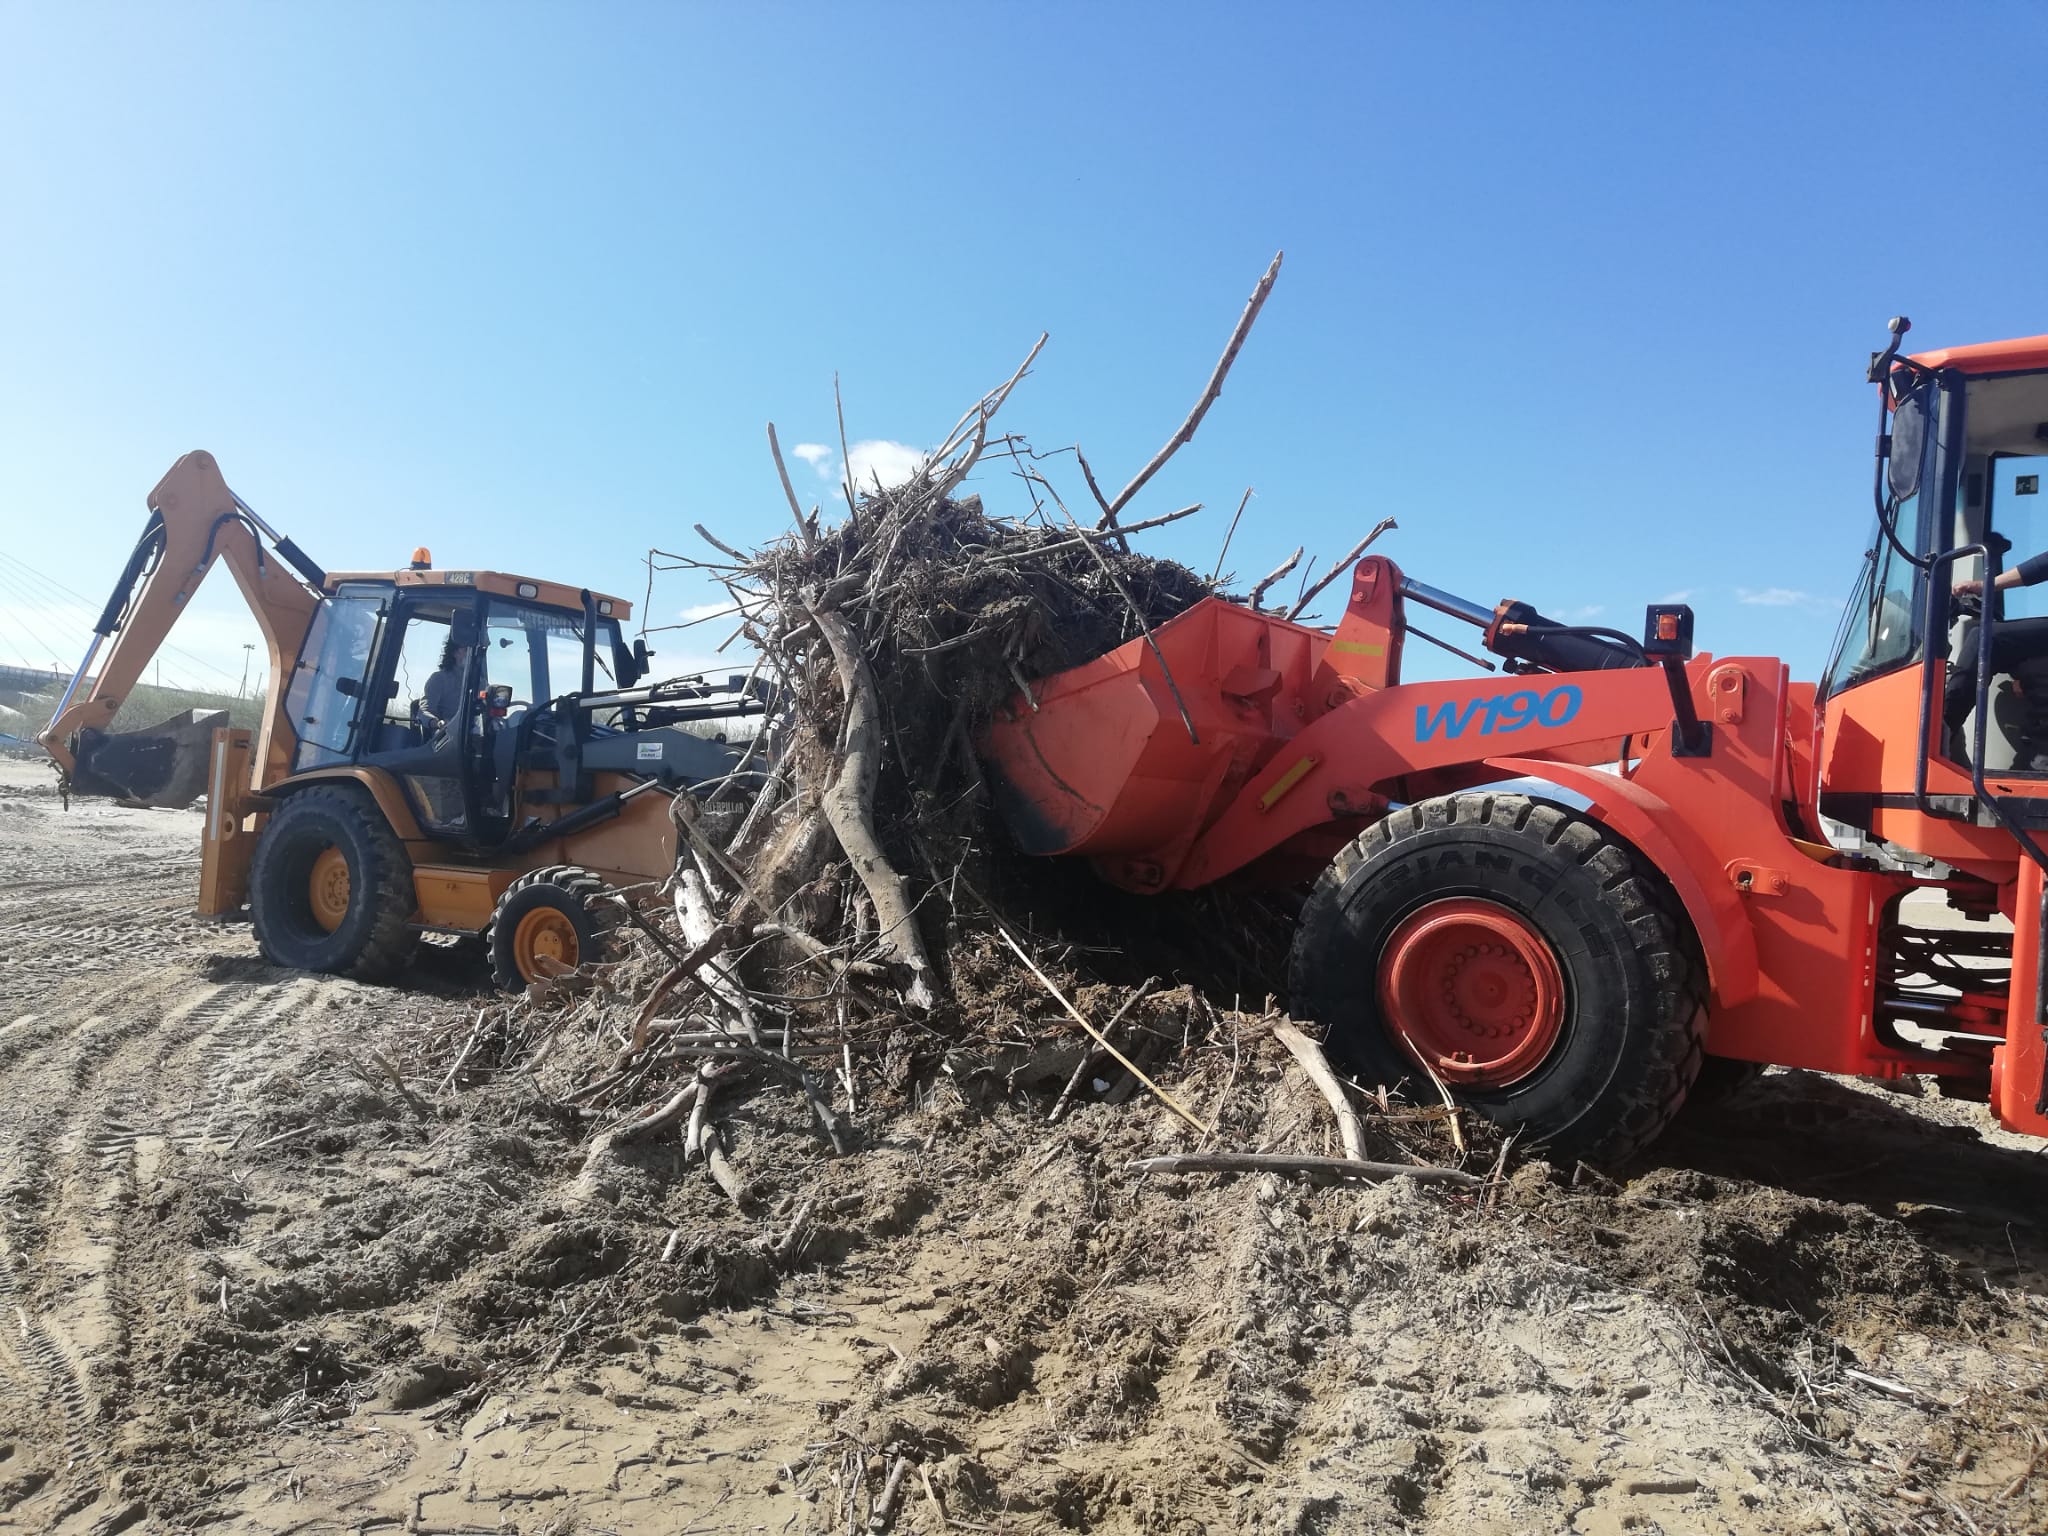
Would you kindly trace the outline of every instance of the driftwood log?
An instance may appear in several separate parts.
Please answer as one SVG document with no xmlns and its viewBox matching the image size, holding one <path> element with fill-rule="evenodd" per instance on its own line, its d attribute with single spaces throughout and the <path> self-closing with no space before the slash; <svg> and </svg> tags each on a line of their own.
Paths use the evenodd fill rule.
<svg viewBox="0 0 2048 1536">
<path fill-rule="evenodd" d="M 903 995 L 907 1005 L 927 1011 L 936 1000 L 932 967 L 918 929 L 906 881 L 882 851 L 873 821 L 873 800 L 880 767 L 880 715 L 872 671 L 840 614 L 811 608 L 812 618 L 832 653 L 846 705 L 835 776 L 821 798 L 821 808 L 875 907 L 880 948 L 908 966 L 911 980 Z"/>
</svg>

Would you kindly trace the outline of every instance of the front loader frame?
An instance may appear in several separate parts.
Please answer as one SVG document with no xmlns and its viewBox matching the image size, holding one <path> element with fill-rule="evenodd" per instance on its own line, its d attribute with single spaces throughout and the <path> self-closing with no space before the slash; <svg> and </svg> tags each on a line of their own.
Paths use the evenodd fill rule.
<svg viewBox="0 0 2048 1536">
<path fill-rule="evenodd" d="M 1303 877 L 1393 805 L 1514 779 L 1543 780 L 1629 842 L 1662 874 L 1688 918 L 1709 978 L 1710 1052 L 1737 1059 L 1881 1078 L 1924 1072 L 2007 1085 L 1993 1105 L 2006 1124 L 2048 1135 L 2048 1120 L 2033 1107 L 2042 1047 L 2032 996 L 2040 938 L 2020 920 L 2006 1024 L 1996 1052 L 1974 1003 L 1941 1044 L 1914 1045 L 1882 1018 L 1878 957 L 1901 896 L 1936 884 L 1855 862 L 1822 840 L 1815 806 L 1813 693 L 1773 658 L 1695 656 L 1679 675 L 1706 733 L 1702 751 L 1674 751 L 1674 685 L 1659 666 L 1400 683 L 1403 577 L 1390 560 L 1369 556 L 1354 572 L 1351 603 L 1333 634 L 1211 598 L 1154 631 L 1157 651 L 1140 641 L 1044 682 L 990 726 L 981 743 L 1002 812 L 1028 852 L 1086 855 L 1111 882 L 1142 892 L 1201 886 L 1231 876 Z M 2026 877 L 2020 874 L 2018 912 L 2028 913 Z"/>
</svg>

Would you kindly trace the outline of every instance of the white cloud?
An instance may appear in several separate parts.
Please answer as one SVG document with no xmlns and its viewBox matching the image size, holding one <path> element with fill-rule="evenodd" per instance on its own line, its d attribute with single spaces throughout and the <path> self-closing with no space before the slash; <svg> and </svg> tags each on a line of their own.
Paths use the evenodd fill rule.
<svg viewBox="0 0 2048 1536">
<path fill-rule="evenodd" d="M 1604 604 L 1587 604 L 1570 611 L 1571 619 L 1576 622 L 1584 622 L 1596 618 L 1606 611 Z"/>
<path fill-rule="evenodd" d="M 1803 607 L 1826 606 L 1826 601 L 1802 590 L 1777 587 L 1758 589 L 1738 587 L 1736 591 L 1737 601 L 1744 605 L 1770 607 Z"/>
<path fill-rule="evenodd" d="M 1652 600 L 1659 604 L 1679 604 L 1687 602 L 1693 594 L 1691 589 L 1681 589 Z"/>
<path fill-rule="evenodd" d="M 689 605 L 681 610 L 679 616 L 687 622 L 694 622 L 732 611 L 734 607 L 731 599 Z"/>
<path fill-rule="evenodd" d="M 886 489 L 905 483 L 922 469 L 928 458 L 927 452 L 905 444 L 888 440 L 864 440 L 852 444 L 848 450 L 848 466 L 856 492 L 872 491 L 877 481 Z"/>
<path fill-rule="evenodd" d="M 815 443 L 798 443 L 790 449 L 793 455 L 807 464 L 822 478 L 830 478 L 832 474 L 833 451 L 826 445 Z"/>
</svg>

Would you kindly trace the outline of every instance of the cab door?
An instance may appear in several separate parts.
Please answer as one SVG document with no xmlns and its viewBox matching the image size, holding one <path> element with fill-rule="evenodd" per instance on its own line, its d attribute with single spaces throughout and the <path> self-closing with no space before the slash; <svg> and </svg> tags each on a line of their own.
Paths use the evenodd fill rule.
<svg viewBox="0 0 2048 1536">
<path fill-rule="evenodd" d="M 2048 774 L 2048 584 L 1994 589 L 1985 599 L 1993 617 L 1993 674 L 1987 694 L 1991 709 L 1984 764 L 1987 771 L 2018 777 Z M 2048 495 L 2043 494 L 2044 476 L 2048 476 L 2048 454 L 1991 453 L 1971 460 L 1967 496 L 1983 505 L 1982 517 L 1989 533 L 2007 553 L 2008 568 L 2048 549 Z M 1955 671 L 1972 679 L 1974 657 L 1966 647 L 1957 648 Z M 1965 762 L 1974 731 L 1959 740 L 1957 756 Z"/>
<path fill-rule="evenodd" d="M 1825 816 L 1907 849 L 1957 863 L 1983 856 L 1989 838 L 1974 826 L 1975 800 L 1969 770 L 1952 756 L 1974 695 L 1973 653 L 1951 657 L 1949 586 L 1960 576 L 1976 575 L 1975 561 L 1942 557 L 1975 541 L 1964 521 L 1959 481 L 1964 399 L 1960 377 L 1920 373 L 1896 399 L 1888 423 L 1889 455 L 1878 468 L 1878 517 L 1820 689 L 1819 811 Z"/>
<path fill-rule="evenodd" d="M 285 693 L 285 712 L 298 743 L 291 771 L 298 772 L 353 762 L 364 744 L 364 722 L 373 712 L 367 702 L 372 668 L 387 621 L 392 589 L 387 585 L 347 582 L 319 603 L 310 624 Z"/>
<path fill-rule="evenodd" d="M 475 816 L 472 765 L 478 722 L 477 604 L 474 595 L 429 591 L 401 594 L 387 624 L 358 762 L 389 773 L 400 783 L 422 828 L 438 838 L 467 839 Z"/>
</svg>

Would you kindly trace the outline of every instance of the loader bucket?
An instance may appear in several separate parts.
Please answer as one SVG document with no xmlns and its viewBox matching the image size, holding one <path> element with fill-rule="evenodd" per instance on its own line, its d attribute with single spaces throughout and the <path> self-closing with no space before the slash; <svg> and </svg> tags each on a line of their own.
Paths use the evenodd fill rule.
<svg viewBox="0 0 2048 1536">
<path fill-rule="evenodd" d="M 1109 877 L 1146 887 L 1167 876 L 1196 835 L 1214 819 L 1246 776 L 1263 763 L 1297 724 L 1292 704 L 1301 697 L 1328 636 L 1212 597 L 1158 627 L 1154 646 L 1142 638 L 1036 685 L 1033 697 L 1018 696 L 983 733 L 978 743 L 998 812 L 1021 851 L 1036 855 L 1071 854 L 1122 862 Z"/>
<path fill-rule="evenodd" d="M 191 805 L 205 790 L 213 731 L 230 723 L 226 711 L 193 709 L 179 713 L 150 730 L 113 735 L 89 728 L 79 732 L 70 787 L 73 793 L 111 797 L 157 806 L 180 808 Z"/>
</svg>

